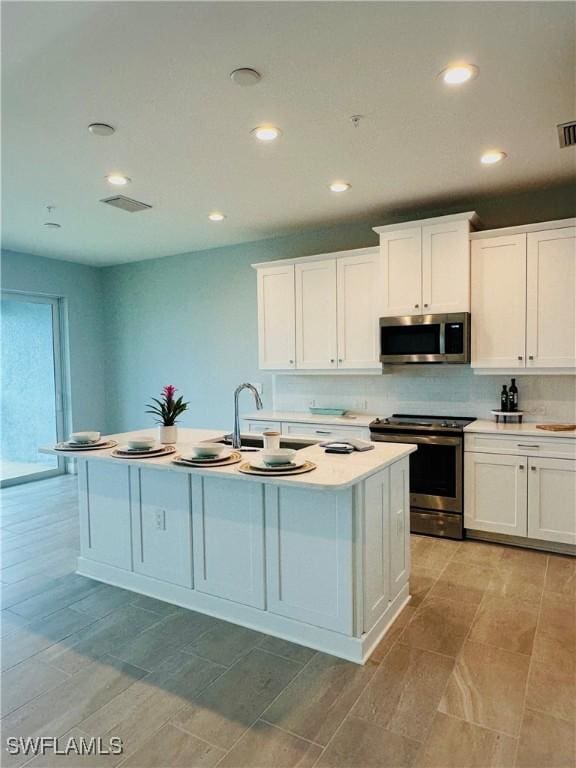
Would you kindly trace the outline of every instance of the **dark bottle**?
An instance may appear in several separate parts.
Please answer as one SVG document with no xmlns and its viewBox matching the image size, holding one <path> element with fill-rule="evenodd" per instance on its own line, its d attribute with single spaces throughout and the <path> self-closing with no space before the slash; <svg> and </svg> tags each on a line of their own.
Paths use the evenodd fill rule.
<svg viewBox="0 0 576 768">
<path fill-rule="evenodd" d="M 518 389 L 515 382 L 515 378 L 512 378 L 508 393 L 508 411 L 518 411 Z"/>
<path fill-rule="evenodd" d="M 500 410 L 506 413 L 509 409 L 509 398 L 506 385 L 503 385 L 501 396 L 501 403 Z"/>
</svg>

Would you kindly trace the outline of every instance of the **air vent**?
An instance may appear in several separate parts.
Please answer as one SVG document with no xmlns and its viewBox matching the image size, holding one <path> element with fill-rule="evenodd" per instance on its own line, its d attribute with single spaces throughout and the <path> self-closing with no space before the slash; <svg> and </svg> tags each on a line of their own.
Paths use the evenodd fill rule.
<svg viewBox="0 0 576 768">
<path fill-rule="evenodd" d="M 557 126 L 560 145 L 561 148 L 568 147 L 576 145 L 576 121 L 571 121 Z"/>
<path fill-rule="evenodd" d="M 136 212 L 146 210 L 152 208 L 152 206 L 122 195 L 117 195 L 100 200 L 102 202 L 127 212 Z"/>
</svg>

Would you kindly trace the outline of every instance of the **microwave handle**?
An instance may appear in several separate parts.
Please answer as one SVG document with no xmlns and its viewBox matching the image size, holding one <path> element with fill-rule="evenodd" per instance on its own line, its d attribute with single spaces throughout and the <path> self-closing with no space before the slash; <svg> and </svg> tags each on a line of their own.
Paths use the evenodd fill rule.
<svg viewBox="0 0 576 768">
<path fill-rule="evenodd" d="M 444 356 L 446 347 L 446 340 L 445 335 L 446 323 L 441 321 L 440 326 L 439 334 L 440 332 L 439 341 L 439 353 Z"/>
</svg>

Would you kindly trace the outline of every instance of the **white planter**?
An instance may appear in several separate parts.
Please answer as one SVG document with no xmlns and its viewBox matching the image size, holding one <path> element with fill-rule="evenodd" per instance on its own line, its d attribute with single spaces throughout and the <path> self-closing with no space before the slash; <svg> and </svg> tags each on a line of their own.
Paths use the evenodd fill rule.
<svg viewBox="0 0 576 768">
<path fill-rule="evenodd" d="M 177 426 L 159 426 L 159 439 L 160 443 L 168 445 L 175 444 L 177 441 Z"/>
</svg>

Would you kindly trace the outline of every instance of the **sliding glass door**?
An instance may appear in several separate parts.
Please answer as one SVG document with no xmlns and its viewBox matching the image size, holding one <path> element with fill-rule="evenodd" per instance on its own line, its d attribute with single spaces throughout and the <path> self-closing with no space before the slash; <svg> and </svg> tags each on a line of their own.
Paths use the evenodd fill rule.
<svg viewBox="0 0 576 768">
<path fill-rule="evenodd" d="M 0 450 L 0 485 L 5 486 L 59 474 L 64 471 L 64 460 L 58 457 L 37 453 L 40 445 L 53 444 L 64 437 L 64 426 L 61 330 L 61 300 L 54 298 L 2 291 L 0 312 L 1 348 L 1 427 Z"/>
</svg>

